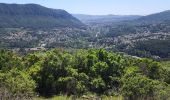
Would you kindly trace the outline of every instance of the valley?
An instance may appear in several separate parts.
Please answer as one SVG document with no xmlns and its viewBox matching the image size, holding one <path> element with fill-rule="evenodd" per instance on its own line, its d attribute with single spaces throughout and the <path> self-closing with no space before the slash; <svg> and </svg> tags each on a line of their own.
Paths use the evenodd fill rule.
<svg viewBox="0 0 170 100">
<path fill-rule="evenodd" d="M 146 16 L 126 16 L 110 15 L 106 16 L 84 15 L 72 15 L 80 19 L 79 24 L 77 19 L 72 17 L 68 14 L 65 15 L 75 20 L 75 25 L 77 22 L 77 26 L 71 27 L 65 27 L 58 24 L 61 27 L 57 27 L 51 26 L 45 28 L 44 24 L 38 24 L 43 26 L 37 26 L 33 28 L 25 26 L 25 21 L 20 22 L 21 26 L 10 28 L 11 26 L 9 25 L 5 28 L 1 27 L 0 32 L 1 37 L 0 47 L 9 48 L 14 50 L 27 52 L 27 51 L 36 49 L 37 48 L 41 49 L 58 48 L 72 49 L 97 48 L 106 48 L 107 50 L 127 53 L 127 54 L 141 57 L 160 58 L 169 58 L 168 56 L 169 50 L 162 57 L 161 54 L 163 53 L 153 53 L 154 51 L 152 50 L 137 48 L 138 42 L 145 42 L 154 40 L 163 41 L 169 40 L 170 25 L 170 21 L 168 20 L 170 13 L 170 11 L 163 12 Z M 44 11 L 38 16 L 52 16 L 48 12 L 49 8 L 47 8 L 37 5 L 24 5 L 20 6 L 16 5 L 12 5 L 11 7 L 30 7 L 33 12 L 27 12 L 32 14 L 37 12 L 33 10 L 35 6 L 40 10 Z M 27 13 L 16 12 L 16 14 L 20 14 L 20 16 L 26 16 L 23 14 Z M 163 45 L 166 46 L 162 48 L 166 49 L 164 50 L 168 49 L 168 45 Z M 68 22 L 59 22 L 66 25 Z M 33 23 L 26 23 L 32 26 L 34 26 Z M 3 6 L 0 6 L 2 9 L 5 4 L 0 4 Z M 3 16 L 6 16 L 3 10 Z M 166 18 L 162 18 L 162 16 L 166 16 Z M 37 24 L 44 22 L 36 22 Z M 155 51 L 161 51 L 156 49 L 155 47 Z M 84 22 L 84 26 L 81 22 L 80 21 Z M 152 17 L 152 21 L 147 21 L 151 19 Z M 82 27 L 76 27 L 81 25 L 81 23 Z M 61 17 L 67 19 L 67 17 Z M 30 18 L 25 18 L 26 20 Z M 62 14 L 64 14 L 64 10 L 63 12 Z M 13 16 L 12 14 L 9 16 Z M 102 20 L 103 22 L 99 21 Z M 53 23 L 48 23 L 51 24 Z M 38 28 L 40 29 L 35 29 Z"/>
<path fill-rule="evenodd" d="M 5 100 L 62 100 L 115 100 L 170 100 L 170 27 L 170 11 L 168 10 L 148 15 L 97 15 L 75 14 L 71 14 L 64 10 L 45 7 L 38 4 L 10 4 L 0 3 L 0 99 Z"/>
</svg>

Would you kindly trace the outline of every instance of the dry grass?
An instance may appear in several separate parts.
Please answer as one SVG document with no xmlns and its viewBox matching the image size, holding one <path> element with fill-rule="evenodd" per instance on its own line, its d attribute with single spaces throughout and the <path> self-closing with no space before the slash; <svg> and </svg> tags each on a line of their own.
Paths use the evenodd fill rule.
<svg viewBox="0 0 170 100">
<path fill-rule="evenodd" d="M 123 100 L 122 96 L 115 97 L 109 96 L 95 97 L 89 96 L 85 96 L 78 98 L 73 98 L 71 95 L 70 97 L 66 96 L 54 96 L 56 97 L 49 98 L 45 98 L 37 97 L 39 98 L 34 98 L 34 100 Z"/>
</svg>

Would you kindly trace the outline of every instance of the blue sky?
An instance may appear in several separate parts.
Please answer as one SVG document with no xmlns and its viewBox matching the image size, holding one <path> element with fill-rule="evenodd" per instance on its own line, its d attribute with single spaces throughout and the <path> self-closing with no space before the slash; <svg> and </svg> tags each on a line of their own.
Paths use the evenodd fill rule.
<svg viewBox="0 0 170 100">
<path fill-rule="evenodd" d="M 0 0 L 0 3 L 17 3 L 21 4 L 30 3 L 34 3 L 42 5 L 50 8 L 63 9 L 69 12 L 70 13 L 79 14 L 83 14 L 102 15 L 112 14 L 121 15 L 146 15 L 154 13 L 159 12 L 166 10 L 170 10 L 170 0 Z"/>
</svg>

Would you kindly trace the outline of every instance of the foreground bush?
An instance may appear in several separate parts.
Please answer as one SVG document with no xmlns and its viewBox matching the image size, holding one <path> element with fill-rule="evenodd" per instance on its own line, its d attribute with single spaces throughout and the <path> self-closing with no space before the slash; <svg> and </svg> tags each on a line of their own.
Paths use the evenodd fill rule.
<svg viewBox="0 0 170 100">
<path fill-rule="evenodd" d="M 126 100 L 168 100 L 169 97 L 170 99 L 170 94 L 169 96 L 170 91 L 170 87 L 167 83 L 158 81 L 159 80 L 154 80 L 150 79 L 144 75 L 142 75 L 137 67 L 131 67 L 130 69 L 129 67 L 126 73 L 123 77 L 122 80 L 123 84 L 122 89 L 122 93 L 125 99 Z"/>
<path fill-rule="evenodd" d="M 56 95 L 61 93 L 63 94 L 72 95 L 70 94 L 77 95 L 82 95 L 87 92 L 93 92 L 98 94 L 102 94 L 108 92 L 106 91 L 111 90 L 113 89 L 117 92 L 120 85 L 120 79 L 124 72 L 123 71 L 124 67 L 123 63 L 125 63 L 123 57 L 120 55 L 107 52 L 106 51 L 101 49 L 102 50 L 90 50 L 84 51 L 80 50 L 73 54 L 64 51 L 54 50 L 43 53 L 32 54 L 27 56 L 26 61 L 29 67 L 29 72 L 33 79 L 36 81 L 37 85 L 37 90 L 41 95 L 48 96 Z M 30 60 L 33 59 L 37 59 L 33 61 Z"/>
<path fill-rule="evenodd" d="M 29 98 L 33 97 L 35 93 L 34 94 L 35 87 L 35 83 L 27 73 L 20 71 L 16 69 L 13 69 L 5 73 L 2 73 L 1 71 L 0 76 L 0 85 L 1 92 L 0 94 L 2 99 L 3 97 L 3 100 L 9 98 L 13 99 L 16 98 Z"/>
<path fill-rule="evenodd" d="M 69 96 L 73 95 L 77 97 L 80 97 L 89 93 L 95 94 L 98 96 L 104 95 L 117 97 L 121 95 L 126 99 L 135 100 L 142 100 L 159 99 L 163 100 L 169 99 L 169 79 L 169 70 L 165 71 L 159 63 L 155 61 L 148 59 L 138 58 L 134 58 L 130 56 L 125 56 L 121 54 L 113 53 L 102 49 L 96 50 L 97 49 L 83 50 L 67 51 L 56 49 L 51 50 L 35 52 L 22 57 L 19 56 L 10 51 L 0 50 L 0 89 L 5 91 L 1 91 L 1 95 L 5 95 L 5 96 L 14 98 L 19 97 L 30 97 L 34 95 L 34 93 L 44 97 L 51 97 L 57 95 L 65 95 Z"/>
</svg>

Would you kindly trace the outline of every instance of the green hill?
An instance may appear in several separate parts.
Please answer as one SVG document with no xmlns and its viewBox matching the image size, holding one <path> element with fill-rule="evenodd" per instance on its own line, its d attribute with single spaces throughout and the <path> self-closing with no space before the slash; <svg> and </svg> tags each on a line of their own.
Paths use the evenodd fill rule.
<svg viewBox="0 0 170 100">
<path fill-rule="evenodd" d="M 170 10 L 168 10 L 158 13 L 153 14 L 142 17 L 136 20 L 135 21 L 139 23 L 151 24 L 152 23 L 160 23 L 164 21 L 170 20 Z"/>
<path fill-rule="evenodd" d="M 84 26 L 79 20 L 75 18 L 70 14 L 67 12 L 63 10 L 57 9 L 52 9 L 44 7 L 40 5 L 34 4 L 8 4 L 0 3 L 0 27 L 3 28 L 12 28 L 16 27 L 33 28 L 46 28 L 63 27 L 79 27 Z"/>
</svg>

